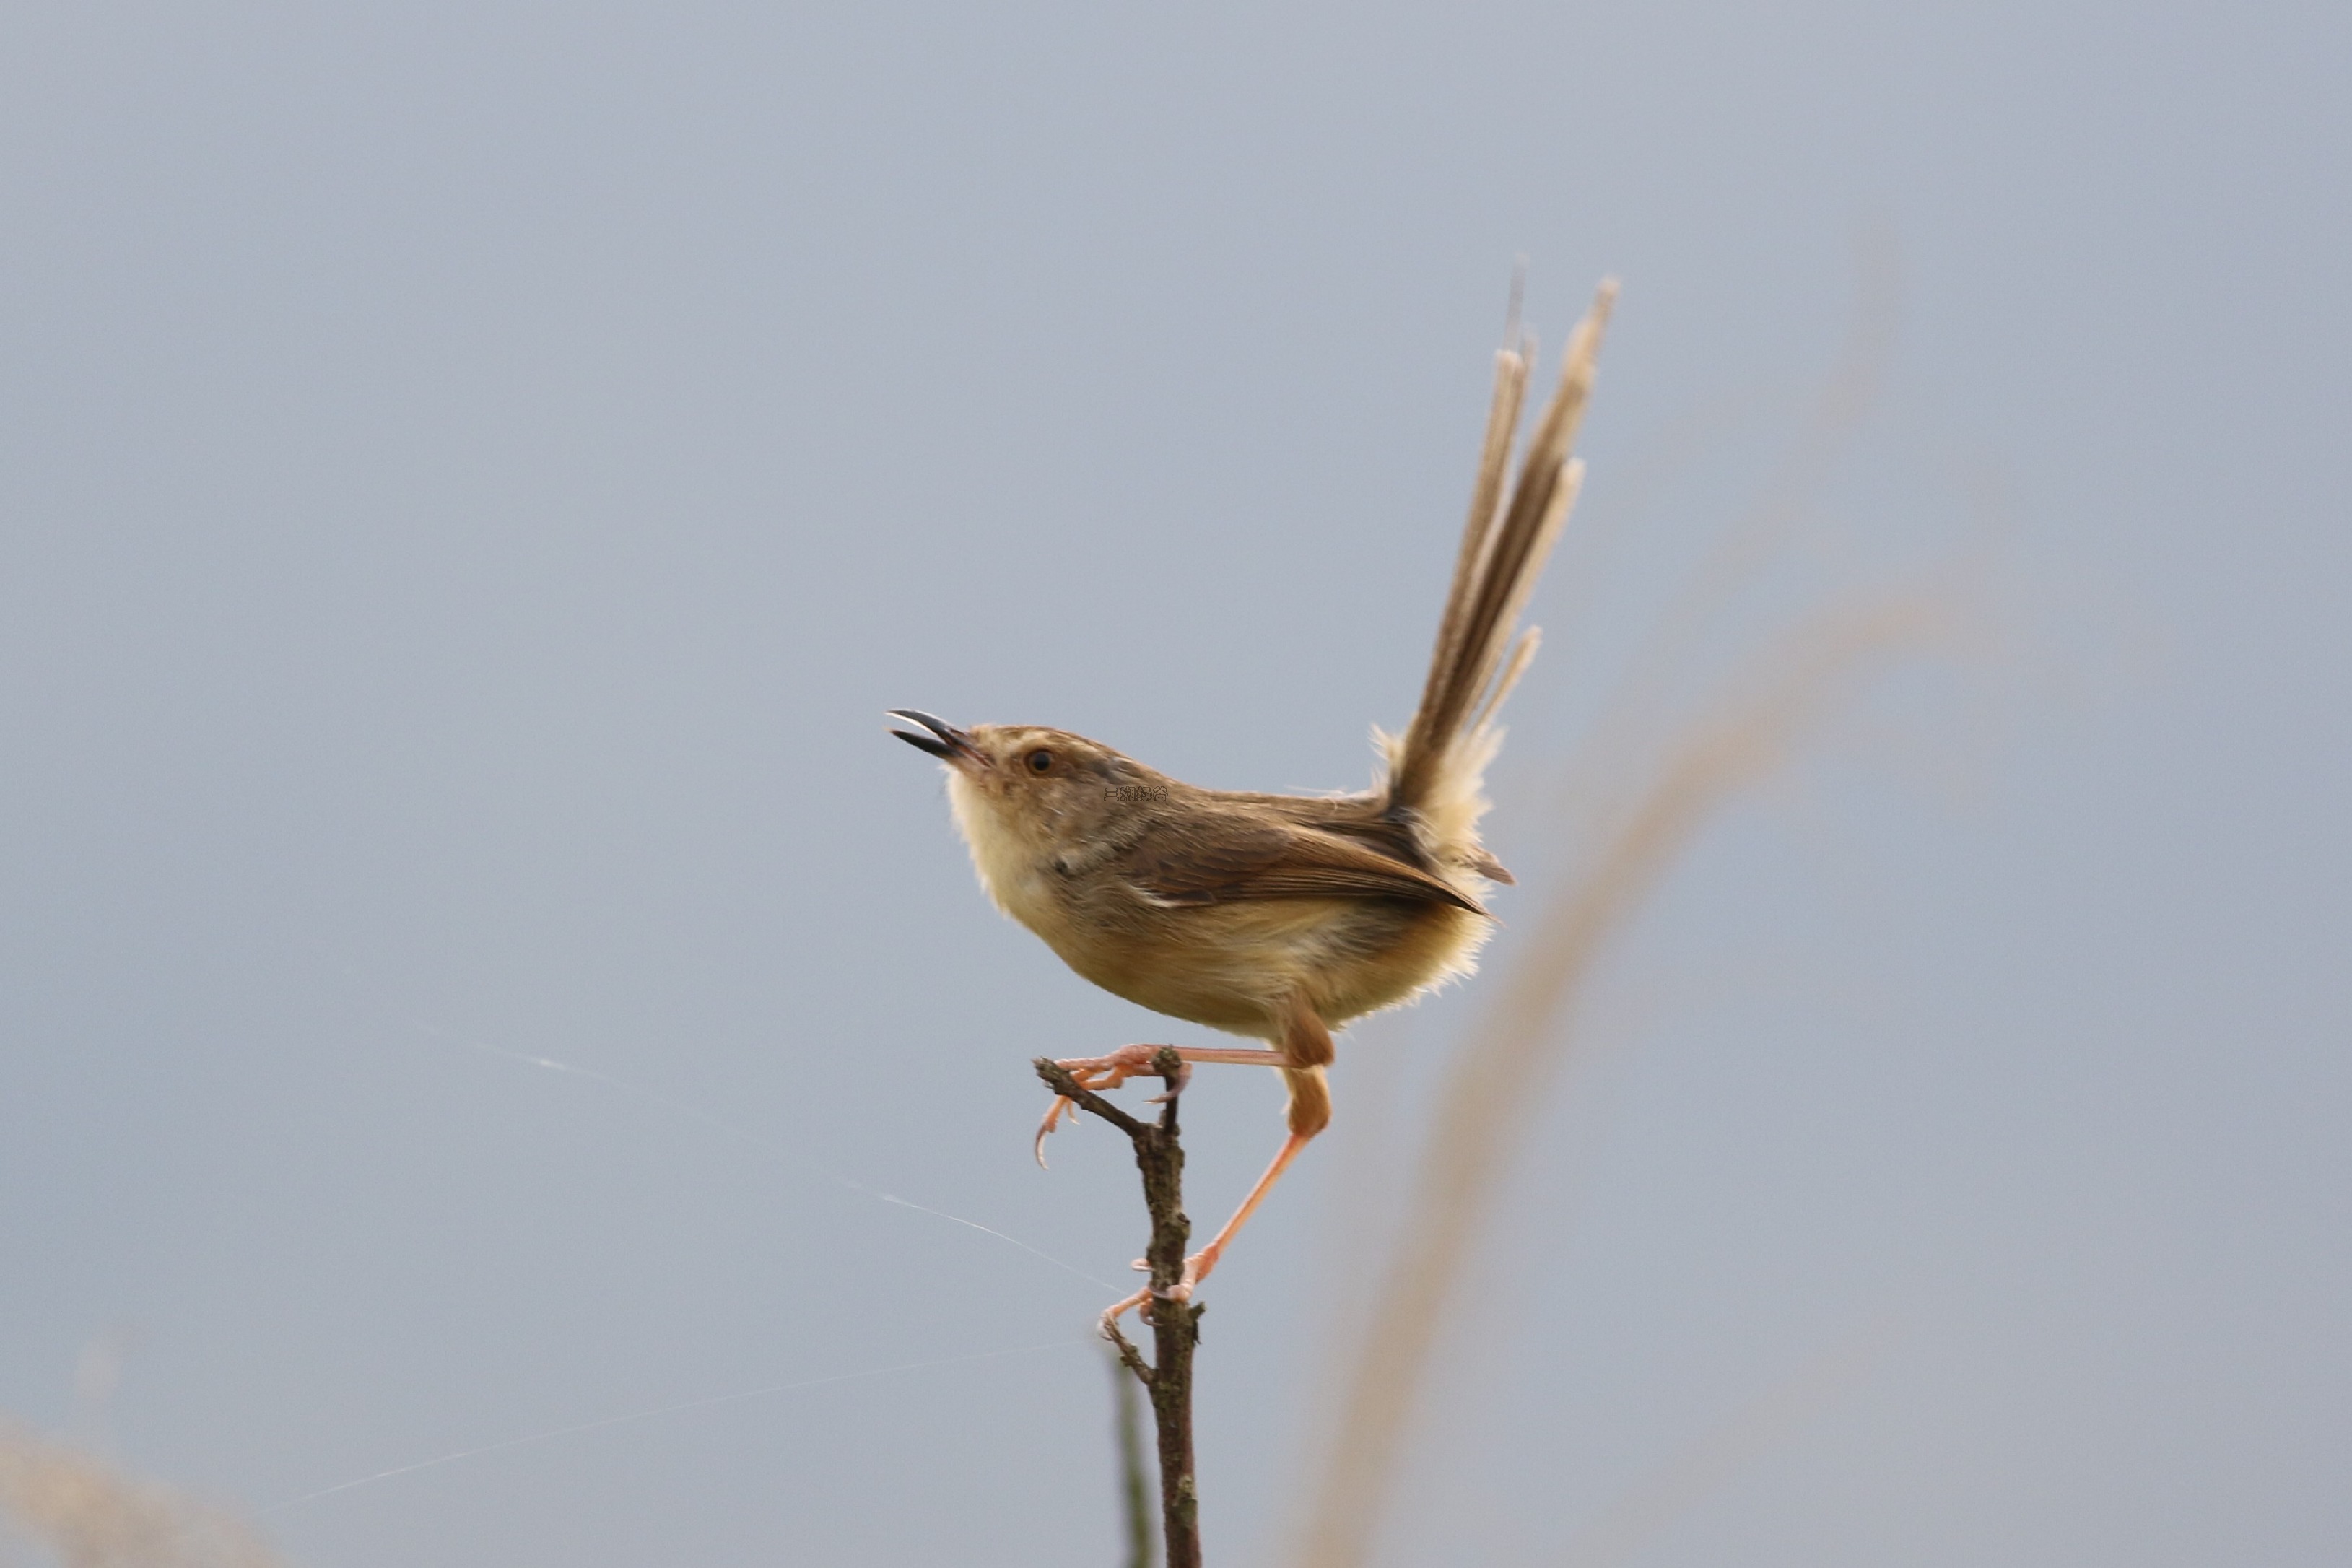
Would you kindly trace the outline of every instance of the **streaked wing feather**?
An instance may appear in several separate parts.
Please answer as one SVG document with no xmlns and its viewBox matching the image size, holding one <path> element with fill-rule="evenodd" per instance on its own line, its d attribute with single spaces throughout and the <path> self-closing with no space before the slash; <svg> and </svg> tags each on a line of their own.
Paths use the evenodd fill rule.
<svg viewBox="0 0 2352 1568">
<path fill-rule="evenodd" d="M 1204 830 L 1155 832 L 1129 848 L 1119 868 L 1123 879 L 1155 901 L 1175 905 L 1203 905 L 1248 900 L 1306 898 L 1398 898 L 1445 903 L 1484 914 L 1480 906 L 1440 879 L 1363 844 L 1313 829 L 1231 817 L 1216 820 Z"/>
</svg>

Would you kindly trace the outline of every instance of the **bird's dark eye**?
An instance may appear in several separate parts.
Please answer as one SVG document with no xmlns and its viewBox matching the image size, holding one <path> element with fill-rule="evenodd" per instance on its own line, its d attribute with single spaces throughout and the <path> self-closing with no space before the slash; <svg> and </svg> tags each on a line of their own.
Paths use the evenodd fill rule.
<svg viewBox="0 0 2352 1568">
<path fill-rule="evenodd" d="M 1050 750 L 1037 749 L 1027 754 L 1026 763 L 1031 771 L 1040 773 L 1047 773 L 1054 764 L 1054 754 Z"/>
</svg>

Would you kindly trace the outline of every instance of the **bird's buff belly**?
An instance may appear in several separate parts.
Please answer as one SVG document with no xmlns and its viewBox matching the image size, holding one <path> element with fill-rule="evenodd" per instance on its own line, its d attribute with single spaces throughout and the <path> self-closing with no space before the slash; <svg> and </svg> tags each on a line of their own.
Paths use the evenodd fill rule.
<svg viewBox="0 0 2352 1568">
<path fill-rule="evenodd" d="M 1401 900 L 1301 899 L 1264 900 L 1151 911 L 1149 922 L 1072 921 L 1056 931 L 1032 926 L 1079 975 L 1125 999 L 1176 1018 L 1255 1038 L 1276 1039 L 1290 1007 L 1302 1000 L 1329 1026 L 1407 1000 L 1431 986 L 1469 972 L 1490 921 L 1450 906 Z"/>
</svg>

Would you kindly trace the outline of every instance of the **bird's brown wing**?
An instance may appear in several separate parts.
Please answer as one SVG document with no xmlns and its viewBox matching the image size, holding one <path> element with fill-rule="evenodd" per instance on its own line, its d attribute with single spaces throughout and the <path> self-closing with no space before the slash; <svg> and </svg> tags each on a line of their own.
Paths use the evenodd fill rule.
<svg viewBox="0 0 2352 1568">
<path fill-rule="evenodd" d="M 1374 795 L 1293 796 L 1274 795 L 1251 795 L 1246 799 L 1304 826 L 1369 845 L 1381 855 L 1411 864 L 1423 860 L 1423 852 L 1405 819 Z M 1515 885 L 1516 877 L 1481 846 L 1467 846 L 1466 868 L 1490 881 Z"/>
<path fill-rule="evenodd" d="M 1451 904 L 1474 912 L 1486 912 L 1476 902 L 1430 873 L 1337 835 L 1268 820 L 1254 812 L 1198 816 L 1163 826 L 1134 844 L 1120 858 L 1121 878 L 1157 903 L 1192 906 L 1246 900 L 1304 898 L 1399 898 Z"/>
</svg>

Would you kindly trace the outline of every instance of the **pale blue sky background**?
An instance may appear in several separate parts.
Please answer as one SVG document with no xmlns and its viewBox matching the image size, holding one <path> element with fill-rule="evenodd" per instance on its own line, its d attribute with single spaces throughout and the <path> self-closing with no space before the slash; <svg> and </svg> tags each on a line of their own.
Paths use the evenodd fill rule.
<svg viewBox="0 0 2352 1568">
<path fill-rule="evenodd" d="M 1881 396 L 1815 509 L 1861 574 L 1958 548 L 1990 554 L 1991 638 L 1960 704 L 1902 685 L 1879 717 L 1935 744 L 1928 765 L 1859 736 L 1709 836 L 1626 948 L 1596 1015 L 1616 1048 L 1559 1099 L 1517 1180 L 1491 1289 L 1398 1503 L 1390 1562 L 1553 1563 L 1639 1479 L 1823 1359 L 1883 1346 L 1639 1546 L 1643 1564 L 2325 1564 L 2352 1554 L 2347 742 L 2352 176 L 2340 7 L 2054 5 L 844 8 L 638 6 L 17 6 L 0 87 L 0 1407 L 253 1509 L 447 1453 L 634 1411 L 919 1361 L 1050 1349 L 748 1399 L 479 1456 L 268 1514 L 304 1564 L 1104 1563 L 1114 1556 L 1104 1373 L 1081 1343 L 1102 1286 L 851 1183 L 969 1216 L 1115 1282 L 1139 1237 L 1123 1151 L 1090 1128 L 1032 1167 L 1029 1058 L 1171 1033 L 1077 980 L 980 900 L 924 761 L 881 734 L 882 707 L 1068 725 L 1207 784 L 1323 788 L 1363 780 L 1365 724 L 1405 717 L 1452 543 L 1512 257 L 1531 258 L 1529 315 L 1553 343 L 1603 271 L 1627 285 L 1587 444 L 1607 571 L 1538 601 L 1558 639 L 1522 692 L 1494 835 L 1507 861 L 1539 869 L 1560 834 L 1548 784 L 1666 585 L 1770 471 L 1855 312 L 1857 234 L 1891 237 L 1901 322 Z M 1480 1006 L 1475 984 L 1343 1046 L 1338 1123 L 1213 1282 L 1202 1390 L 1202 1487 L 1217 1561 L 1275 1562 L 1330 1328 L 1408 1154 L 1416 1089 Z M 1278 1134 L 1273 1084 L 1204 1073 L 1192 1111 L 1195 1215 L 1229 1205 Z M 74 1393 L 110 1356 L 111 1397 Z"/>
</svg>

